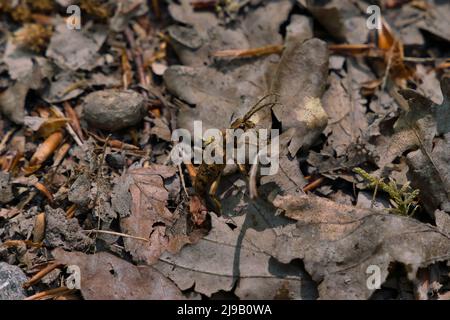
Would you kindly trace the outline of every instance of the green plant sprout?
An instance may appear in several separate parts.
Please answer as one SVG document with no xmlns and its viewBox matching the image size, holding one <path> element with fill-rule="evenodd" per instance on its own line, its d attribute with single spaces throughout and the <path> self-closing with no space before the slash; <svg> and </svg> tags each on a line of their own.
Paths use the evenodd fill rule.
<svg viewBox="0 0 450 320">
<path fill-rule="evenodd" d="M 409 184 L 409 182 L 407 182 L 399 189 L 395 180 L 389 177 L 389 182 L 385 183 L 382 178 L 378 178 L 370 174 L 361 168 L 357 167 L 352 170 L 359 175 L 368 182 L 370 187 L 375 189 L 373 198 L 375 198 L 376 193 L 379 188 L 385 192 L 389 194 L 390 202 L 393 207 L 389 209 L 390 212 L 395 214 L 407 216 L 412 216 L 416 211 L 419 207 L 417 197 L 419 194 L 419 189 L 412 189 Z"/>
</svg>

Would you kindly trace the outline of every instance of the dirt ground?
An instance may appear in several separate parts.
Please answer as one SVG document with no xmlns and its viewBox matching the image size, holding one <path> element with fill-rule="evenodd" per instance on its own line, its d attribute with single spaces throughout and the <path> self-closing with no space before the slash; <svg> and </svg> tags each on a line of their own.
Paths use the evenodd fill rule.
<svg viewBox="0 0 450 320">
<path fill-rule="evenodd" d="M 0 0 L 0 299 L 195 299 L 450 299 L 450 1 L 433 0 L 120 0 Z"/>
</svg>

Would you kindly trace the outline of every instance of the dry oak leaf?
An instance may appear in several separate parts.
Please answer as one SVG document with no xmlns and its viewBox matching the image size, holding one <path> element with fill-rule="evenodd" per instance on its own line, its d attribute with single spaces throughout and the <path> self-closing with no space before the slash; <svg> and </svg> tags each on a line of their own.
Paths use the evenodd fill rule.
<svg viewBox="0 0 450 320">
<path fill-rule="evenodd" d="M 209 296 L 220 291 L 231 291 L 241 299 L 314 299 L 316 295 L 316 286 L 298 262 L 288 263 L 281 263 L 272 257 L 275 240 L 282 229 L 295 228 L 295 223 L 283 217 L 275 215 L 275 208 L 260 198 L 253 200 L 243 193 L 246 187 L 242 180 L 235 181 L 232 186 L 230 179 L 224 179 L 219 193 L 221 198 L 227 198 L 223 203 L 223 216 L 232 216 L 233 227 L 229 226 L 231 222 L 211 214 L 211 232 L 194 245 L 187 245 L 177 254 L 164 253 L 155 267 L 176 283 L 181 290 L 192 288 L 197 292 Z"/>
<path fill-rule="evenodd" d="M 275 198 L 274 205 L 285 210 L 286 216 L 297 221 L 297 229 L 288 230 L 278 237 L 274 252 L 277 259 L 285 264 L 295 259 L 302 258 L 306 270 L 319 285 L 318 290 L 320 299 L 368 299 L 374 291 L 367 286 L 368 275 L 367 271 L 369 266 L 374 265 L 380 267 L 382 284 L 387 278 L 389 265 L 394 262 L 402 263 L 406 266 L 411 280 L 415 279 L 418 268 L 422 268 L 438 261 L 444 261 L 450 259 L 450 237 L 431 225 L 422 223 L 414 219 L 390 214 L 380 211 L 360 208 L 336 203 L 327 199 L 313 196 L 300 195 Z"/>
<path fill-rule="evenodd" d="M 70 265 L 75 265 L 80 268 L 81 282 L 81 292 L 84 298 L 88 300 L 126 300 L 130 299 L 137 300 L 158 300 L 165 299 L 176 300 L 183 299 L 183 296 L 179 289 L 159 272 L 150 266 L 136 266 L 109 253 L 105 252 L 100 252 L 92 255 L 88 255 L 80 252 L 67 252 L 60 248 L 52 250 L 52 254 L 59 263 Z"/>
<path fill-rule="evenodd" d="M 411 181 L 412 186 L 421 190 L 421 201 L 427 212 L 431 214 L 437 209 L 442 209 L 450 212 L 450 133 L 446 133 L 442 138 L 435 138 L 432 145 L 426 154 L 420 149 L 409 153 L 406 158 L 407 163 L 409 168 L 408 175 Z"/>
<path fill-rule="evenodd" d="M 325 91 L 325 87 L 327 82 L 329 57 L 326 43 L 316 38 L 314 38 L 301 43 L 293 43 L 286 48 L 281 59 L 271 85 L 271 91 L 280 95 L 279 100 L 280 104 L 273 107 L 273 111 L 276 117 L 281 123 L 283 132 L 290 131 L 291 139 L 288 147 L 290 155 L 294 156 L 301 147 L 307 148 L 312 145 L 325 128 L 328 121 L 328 117 L 325 111 L 322 107 L 320 99 Z"/>
<path fill-rule="evenodd" d="M 131 255 L 136 262 L 144 262 L 148 264 L 154 263 L 164 251 L 176 252 L 185 244 L 194 240 L 185 234 L 172 234 L 171 229 L 180 217 L 177 213 L 172 213 L 167 207 L 167 202 L 169 199 L 169 186 L 173 187 L 173 184 L 177 184 L 179 190 L 179 182 L 176 168 L 172 167 L 154 164 L 149 167 L 143 168 L 135 168 L 131 169 L 123 176 L 124 182 L 129 184 L 128 190 L 131 196 L 130 215 L 120 220 L 120 225 L 121 229 L 124 233 L 149 239 L 149 242 L 136 240 L 131 238 L 124 238 L 124 244 L 126 249 Z"/>
<path fill-rule="evenodd" d="M 267 86 L 267 73 L 276 67 L 276 61 L 271 57 L 264 57 L 244 64 L 226 72 L 209 67 L 170 66 L 163 75 L 164 82 L 170 93 L 187 103 L 181 105 L 178 113 L 177 124 L 179 128 L 188 129 L 193 135 L 194 129 L 194 121 L 202 120 L 202 131 L 212 128 L 228 128 L 233 117 L 242 115 L 238 113 L 249 109 L 265 94 Z"/>
<path fill-rule="evenodd" d="M 432 140 L 434 136 L 444 134 L 450 131 L 449 117 L 450 101 L 450 80 L 444 77 L 441 81 L 441 89 L 443 96 L 443 102 L 439 105 L 434 103 L 429 99 L 416 91 L 409 89 L 400 90 L 399 92 L 407 101 L 409 106 L 409 110 L 403 112 L 398 119 L 394 126 L 394 134 L 391 136 L 388 144 L 383 144 L 378 147 L 378 153 L 382 156 L 377 164 L 381 168 L 383 168 L 405 152 L 420 146 L 423 149 L 429 149 L 432 144 Z"/>
<path fill-rule="evenodd" d="M 186 246 L 176 255 L 165 253 L 161 256 L 160 261 L 153 266 L 177 284 L 180 289 L 184 290 L 194 287 L 195 291 L 210 297 L 214 293 L 221 291 L 232 291 L 236 285 L 234 293 L 242 299 L 277 299 L 283 291 L 288 292 L 283 299 L 290 299 L 313 298 L 313 285 L 306 275 L 298 265 L 280 263 L 261 248 L 251 242 L 253 236 L 245 236 L 242 245 L 239 245 L 239 238 L 244 237 L 240 228 L 233 230 L 222 221 L 213 216 L 212 220 L 213 226 L 213 231 L 195 245 Z M 269 237 L 264 234 L 260 235 L 263 239 Z M 270 232 L 266 230 L 266 234 Z"/>
</svg>

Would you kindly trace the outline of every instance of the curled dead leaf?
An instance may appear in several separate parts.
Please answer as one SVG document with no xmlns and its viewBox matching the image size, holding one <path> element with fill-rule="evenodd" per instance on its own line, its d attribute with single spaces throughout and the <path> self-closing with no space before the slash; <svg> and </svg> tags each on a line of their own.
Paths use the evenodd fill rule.
<svg viewBox="0 0 450 320">
<path fill-rule="evenodd" d="M 120 222 L 122 232 L 149 239 L 149 243 L 128 238 L 124 239 L 125 249 L 129 251 L 134 260 L 140 262 L 144 261 L 148 264 L 155 263 L 159 257 L 164 251 L 177 252 L 186 244 L 195 242 L 198 237 L 202 232 L 195 229 L 189 234 L 186 225 L 186 216 L 181 216 L 178 211 L 172 212 L 167 208 L 169 198 L 171 194 L 170 189 L 174 189 L 176 195 L 181 188 L 177 173 L 177 168 L 153 164 L 148 167 L 130 169 L 122 178 L 120 184 L 127 184 L 115 195 L 119 199 L 127 199 L 131 194 L 131 202 L 128 206 L 131 213 L 128 217 L 122 213 L 118 213 L 123 217 Z M 114 207 L 123 207 L 119 203 Z"/>
<path fill-rule="evenodd" d="M 61 131 L 57 131 L 52 134 L 43 142 L 39 146 L 36 151 L 33 155 L 27 167 L 26 166 L 25 171 L 28 175 L 38 170 L 43 163 L 50 157 L 62 141 L 64 136 Z"/>
<path fill-rule="evenodd" d="M 183 299 L 183 295 L 180 291 L 174 284 L 155 269 L 149 266 L 136 266 L 109 253 L 105 252 L 100 252 L 91 256 L 80 252 L 67 252 L 59 248 L 52 251 L 52 254 L 58 262 L 68 265 L 75 265 L 80 268 L 81 282 L 81 292 L 84 298 L 88 300 L 125 300 L 135 299 L 133 300 L 171 299 L 175 300 Z"/>
</svg>

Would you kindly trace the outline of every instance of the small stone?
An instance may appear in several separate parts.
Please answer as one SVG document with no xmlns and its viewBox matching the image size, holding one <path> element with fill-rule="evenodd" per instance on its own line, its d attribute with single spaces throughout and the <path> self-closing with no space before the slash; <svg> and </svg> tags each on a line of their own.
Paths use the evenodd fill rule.
<svg viewBox="0 0 450 320">
<path fill-rule="evenodd" d="M 28 279 L 22 270 L 18 267 L 4 262 L 0 262 L 0 300 L 22 300 L 26 297 L 25 292 L 22 286 Z"/>
<path fill-rule="evenodd" d="M 136 92 L 131 90 L 124 90 L 110 89 L 108 90 L 97 91 L 88 95 L 84 101 L 84 117 L 90 126 L 108 131 L 114 131 L 135 125 L 142 121 L 142 120 L 145 115 L 145 103 L 143 96 Z"/>
</svg>

